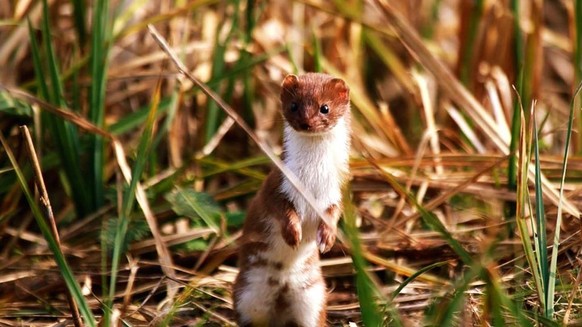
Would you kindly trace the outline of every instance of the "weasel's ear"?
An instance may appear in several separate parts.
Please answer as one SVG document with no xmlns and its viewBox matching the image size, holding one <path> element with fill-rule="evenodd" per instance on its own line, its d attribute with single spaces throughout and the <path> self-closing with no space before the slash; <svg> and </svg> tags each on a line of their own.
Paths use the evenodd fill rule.
<svg viewBox="0 0 582 327">
<path fill-rule="evenodd" d="M 282 88 L 285 89 L 291 89 L 295 87 L 298 83 L 298 78 L 297 76 L 293 74 L 288 74 L 284 79 L 281 85 Z"/>
<path fill-rule="evenodd" d="M 280 98 L 282 102 L 284 98 L 285 98 L 295 93 L 293 90 L 299 85 L 298 77 L 296 75 L 290 74 L 284 78 L 284 79 L 281 85 Z"/>
<path fill-rule="evenodd" d="M 332 90 L 333 89 L 338 99 L 341 101 L 349 102 L 349 89 L 348 85 L 344 82 L 344 80 L 338 78 L 334 78 L 328 82 L 330 86 Z"/>
</svg>

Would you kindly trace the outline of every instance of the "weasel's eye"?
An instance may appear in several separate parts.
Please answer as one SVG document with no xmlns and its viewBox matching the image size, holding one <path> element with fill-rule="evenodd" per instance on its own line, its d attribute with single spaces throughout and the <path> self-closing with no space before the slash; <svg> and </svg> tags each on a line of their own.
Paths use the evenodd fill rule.
<svg viewBox="0 0 582 327">
<path fill-rule="evenodd" d="M 296 102 L 292 102 L 290 105 L 290 107 L 289 107 L 292 112 L 296 112 L 297 111 L 299 106 L 298 105 Z"/>
<path fill-rule="evenodd" d="M 329 108 L 327 104 L 323 104 L 320 108 L 320 112 L 323 114 L 328 114 L 329 112 Z"/>
</svg>

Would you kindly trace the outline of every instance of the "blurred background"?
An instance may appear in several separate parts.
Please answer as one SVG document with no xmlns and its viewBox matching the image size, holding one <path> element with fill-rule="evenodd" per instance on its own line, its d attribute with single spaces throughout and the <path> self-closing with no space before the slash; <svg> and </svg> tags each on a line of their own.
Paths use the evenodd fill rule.
<svg viewBox="0 0 582 327">
<path fill-rule="evenodd" d="M 328 322 L 332 326 L 435 326 L 582 325 L 580 280 L 582 147 L 580 97 L 575 93 L 582 77 L 582 2 L 562 0 L 473 0 L 237 1 L 7 0 L 0 7 L 0 325 L 63 326 L 98 325 L 234 326 L 230 288 L 236 274 L 237 242 L 247 206 L 272 165 L 255 141 L 191 80 L 181 74 L 147 28 L 153 24 L 189 72 L 216 93 L 250 126 L 259 140 L 280 155 L 282 119 L 279 110 L 279 86 L 285 74 L 318 71 L 340 77 L 350 85 L 353 117 L 351 179 L 345 199 L 340 241 L 321 260 L 329 292 Z"/>
</svg>

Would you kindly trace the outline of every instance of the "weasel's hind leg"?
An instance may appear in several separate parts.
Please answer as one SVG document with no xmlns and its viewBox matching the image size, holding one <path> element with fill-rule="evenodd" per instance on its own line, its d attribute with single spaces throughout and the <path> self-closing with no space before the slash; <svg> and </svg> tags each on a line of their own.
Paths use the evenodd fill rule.
<svg viewBox="0 0 582 327">
<path fill-rule="evenodd" d="M 306 288 L 291 290 L 289 295 L 293 298 L 290 302 L 289 310 L 290 314 L 286 326 L 317 327 L 322 327 L 327 326 L 326 319 L 326 303 L 327 301 L 325 283 L 322 279 L 315 283 L 307 286 Z"/>
<path fill-rule="evenodd" d="M 251 326 L 255 327 L 262 326 L 269 326 L 271 310 L 271 304 L 273 296 L 272 291 L 268 285 L 258 278 L 258 274 L 251 270 L 239 274 L 234 289 L 234 308 L 237 322 L 239 326 Z"/>
</svg>

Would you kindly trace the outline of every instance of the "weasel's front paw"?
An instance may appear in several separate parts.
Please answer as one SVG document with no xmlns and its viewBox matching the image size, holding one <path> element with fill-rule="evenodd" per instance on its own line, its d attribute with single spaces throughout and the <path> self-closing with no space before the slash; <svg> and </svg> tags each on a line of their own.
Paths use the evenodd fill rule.
<svg viewBox="0 0 582 327">
<path fill-rule="evenodd" d="M 317 244 L 320 252 L 325 253 L 329 251 L 334 244 L 336 239 L 336 233 L 337 229 L 335 226 L 334 228 L 330 227 L 322 221 L 320 221 L 317 232 Z"/>
<path fill-rule="evenodd" d="M 293 248 L 297 247 L 301 241 L 302 237 L 302 229 L 300 223 L 293 221 L 289 221 L 286 226 L 284 226 L 282 230 L 282 234 L 283 238 L 287 244 Z"/>
</svg>

